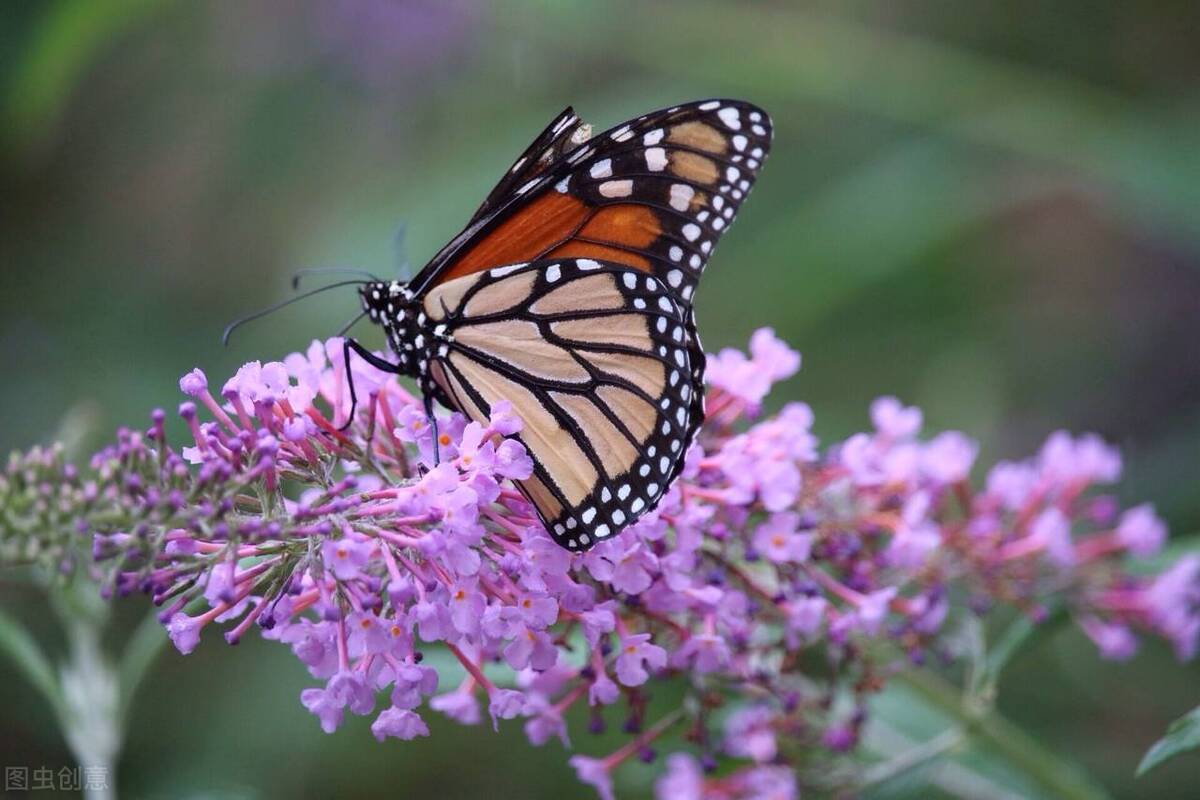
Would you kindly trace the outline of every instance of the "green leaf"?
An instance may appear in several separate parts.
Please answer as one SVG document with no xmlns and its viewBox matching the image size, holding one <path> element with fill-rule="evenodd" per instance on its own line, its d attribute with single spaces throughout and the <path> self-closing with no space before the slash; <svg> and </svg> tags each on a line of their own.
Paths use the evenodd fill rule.
<svg viewBox="0 0 1200 800">
<path fill-rule="evenodd" d="M 935 754 L 941 766 L 929 776 L 930 783 L 950 793 L 965 796 L 999 795 L 1032 798 L 1092 800 L 1108 795 L 1082 768 L 1060 757 L 997 713 L 964 702 L 961 690 L 928 670 L 912 670 L 894 677 L 886 690 L 871 701 L 871 717 L 891 729 L 893 742 L 902 744 L 901 737 L 908 740 L 910 748 L 933 747 L 931 743 L 957 729 L 965 738 L 953 748 Z M 894 762 L 907 751 L 895 744 L 886 748 L 870 748 Z M 877 785 L 870 795 L 883 797 L 889 786 Z M 903 770 L 897 770 L 897 779 L 903 779 Z M 866 744 L 870 747 L 873 739 L 869 735 Z"/>
<path fill-rule="evenodd" d="M 1200 705 L 1187 714 L 1171 723 L 1165 736 L 1156 742 L 1146 753 L 1136 771 L 1136 776 L 1139 777 L 1149 770 L 1180 753 L 1200 747 Z"/>
<path fill-rule="evenodd" d="M 62 708 L 62 699 L 61 690 L 55 670 L 35 640 L 21 624 L 0 610 L 0 652 L 6 653 L 30 683 L 41 692 L 57 713 Z"/>
</svg>

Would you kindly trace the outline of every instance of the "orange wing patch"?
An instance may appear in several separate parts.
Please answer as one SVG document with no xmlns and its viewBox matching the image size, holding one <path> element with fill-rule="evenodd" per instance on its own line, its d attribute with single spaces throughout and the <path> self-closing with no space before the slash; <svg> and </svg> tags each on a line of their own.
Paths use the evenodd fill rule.
<svg viewBox="0 0 1200 800">
<path fill-rule="evenodd" d="M 451 265 L 439 276 L 438 283 L 506 264 L 534 260 L 572 236 L 588 218 L 594 209 L 568 194 L 550 191 L 537 198 L 487 234 Z"/>
</svg>

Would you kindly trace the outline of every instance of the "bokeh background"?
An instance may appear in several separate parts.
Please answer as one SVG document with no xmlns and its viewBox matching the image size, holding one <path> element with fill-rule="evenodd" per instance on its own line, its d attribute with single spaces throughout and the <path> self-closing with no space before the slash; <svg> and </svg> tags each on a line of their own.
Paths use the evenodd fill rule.
<svg viewBox="0 0 1200 800">
<path fill-rule="evenodd" d="M 526 142 L 567 103 L 601 128 L 659 106 L 704 96 L 741 96 L 767 107 L 777 126 L 775 148 L 751 200 L 712 261 L 697 306 L 708 348 L 742 345 L 753 328 L 769 324 L 804 353 L 804 369 L 773 398 L 808 400 L 826 443 L 864 426 L 870 399 L 888 393 L 923 406 L 930 429 L 960 428 L 982 440 L 982 462 L 1028 454 L 1056 427 L 1103 433 L 1126 453 L 1125 499 L 1154 501 L 1179 540 L 1200 529 L 1200 26 L 1200 6 L 1190 0 L 1147 3 L 917 0 L 740 4 L 671 0 L 651 3 L 255 0 L 203 3 L 154 0 L 14 0 L 0 4 L 0 450 L 50 440 L 67 418 L 91 445 L 158 405 L 175 406 L 177 377 L 197 364 L 215 378 L 254 358 L 277 358 L 333 331 L 356 310 L 353 292 L 329 293 L 247 329 L 224 350 L 219 333 L 229 318 L 286 296 L 296 268 L 340 264 L 392 274 L 404 259 L 418 266 L 457 230 Z M 188 658 L 164 652 L 136 700 L 119 778 L 128 797 L 372 797 L 584 797 L 556 744 L 532 750 L 517 727 L 465 730 L 431 717 L 430 740 L 377 745 L 362 718 L 327 737 L 296 700 L 308 677 L 284 647 L 252 640 L 233 649 L 212 641 Z M 1200 782 L 1198 760 L 1182 758 L 1134 783 L 1136 761 L 1167 723 L 1197 702 L 1200 672 L 1153 644 L 1129 665 L 1102 664 L 1078 633 L 1065 633 L 1011 669 L 1001 686 L 1000 709 L 1057 753 L 1086 765 L 1117 797 L 1187 797 Z M 71 760 L 51 717 L 5 663 L 0 663 L 0 762 L 59 766 Z M 38 625 L 47 614 L 37 594 L 0 582 L 0 603 Z M 132 624 L 144 610 L 133 600 L 117 611 Z M 604 751 L 577 727 L 580 750 Z M 627 796 L 646 791 L 636 775 Z"/>
</svg>

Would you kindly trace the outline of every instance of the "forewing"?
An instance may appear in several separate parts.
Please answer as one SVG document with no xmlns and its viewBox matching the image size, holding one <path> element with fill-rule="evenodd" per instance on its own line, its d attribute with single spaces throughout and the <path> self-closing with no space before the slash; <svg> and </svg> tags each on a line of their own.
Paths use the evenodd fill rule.
<svg viewBox="0 0 1200 800">
<path fill-rule="evenodd" d="M 696 424 L 697 392 L 689 343 L 688 312 L 657 277 L 615 263 L 569 258 L 506 266 L 461 277 L 435 287 L 424 300 L 424 310 L 444 336 L 430 369 L 433 378 L 466 416 L 486 424 L 493 403 L 507 400 L 525 425 L 518 435 L 534 460 L 534 476 L 518 483 L 559 545 L 579 551 L 615 534 L 657 505 L 670 481 L 678 474 Z"/>
<path fill-rule="evenodd" d="M 590 137 L 590 126 L 584 123 L 569 106 L 554 118 L 506 172 L 470 220 L 469 225 L 490 214 L 517 194 L 517 189 L 540 177 L 563 156 L 568 154 Z"/>
<path fill-rule="evenodd" d="M 549 258 L 587 258 L 608 261 L 651 274 L 666 284 L 681 304 L 690 305 L 698 279 L 717 242 L 733 220 L 755 180 L 770 145 L 771 125 L 765 111 L 737 100 L 707 100 L 650 113 L 613 128 L 557 156 L 554 163 L 518 184 L 513 180 L 509 197 L 497 200 L 494 210 L 478 217 L 431 261 L 411 285 L 416 292 L 503 264 Z"/>
</svg>

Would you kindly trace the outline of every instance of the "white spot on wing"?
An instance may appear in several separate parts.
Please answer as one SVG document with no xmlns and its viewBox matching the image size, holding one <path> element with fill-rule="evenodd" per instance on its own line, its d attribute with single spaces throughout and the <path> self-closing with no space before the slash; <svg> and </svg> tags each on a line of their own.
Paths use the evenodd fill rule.
<svg viewBox="0 0 1200 800">
<path fill-rule="evenodd" d="M 738 108 L 727 107 L 720 110 L 717 115 L 727 127 L 733 130 L 740 130 L 741 126 Z"/>
<path fill-rule="evenodd" d="M 686 211 L 690 202 L 696 193 L 692 186 L 685 184 L 672 184 L 670 191 L 669 203 L 673 208 L 680 211 Z"/>
<path fill-rule="evenodd" d="M 648 169 L 655 172 L 663 170 L 667 165 L 668 161 L 665 150 L 659 147 L 645 149 L 645 159 Z"/>
<path fill-rule="evenodd" d="M 621 180 L 607 181 L 599 186 L 599 191 L 602 196 L 610 198 L 626 197 L 632 194 L 633 181 L 630 179 Z"/>
<path fill-rule="evenodd" d="M 597 179 L 609 177 L 612 175 L 611 163 L 611 159 L 604 159 L 597 162 L 590 167 L 589 173 L 591 177 Z"/>
<path fill-rule="evenodd" d="M 700 233 L 700 229 L 695 223 L 688 223 L 682 227 L 681 231 L 684 237 L 689 241 L 695 241 L 698 237 Z"/>
</svg>

